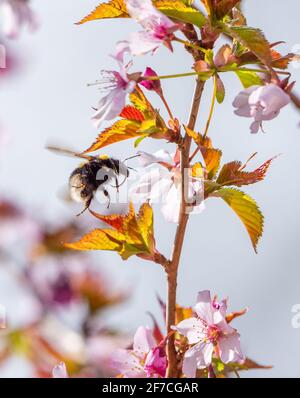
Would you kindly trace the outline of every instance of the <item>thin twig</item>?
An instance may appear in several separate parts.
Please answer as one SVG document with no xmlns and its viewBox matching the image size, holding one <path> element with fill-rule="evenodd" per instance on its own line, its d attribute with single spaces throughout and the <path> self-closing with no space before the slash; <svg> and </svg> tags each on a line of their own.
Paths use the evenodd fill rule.
<svg viewBox="0 0 300 398">
<path fill-rule="evenodd" d="M 168 334 L 171 330 L 171 326 L 175 324 L 176 303 L 177 281 L 178 268 L 180 260 L 185 234 L 187 224 L 189 217 L 185 195 L 185 172 L 189 167 L 189 158 L 191 143 L 191 138 L 186 134 L 184 138 L 184 142 L 181 151 L 182 198 L 178 224 L 174 244 L 172 258 L 168 268 L 167 277 L 168 275 L 168 292 L 166 320 Z M 197 80 L 196 86 L 192 103 L 189 120 L 187 127 L 192 130 L 195 128 L 197 118 L 204 85 L 205 84 L 202 80 Z M 172 334 L 168 340 L 167 347 L 168 365 L 167 378 L 178 377 L 178 370 L 175 346 L 174 345 L 174 334 Z"/>
<path fill-rule="evenodd" d="M 174 120 L 174 117 L 170 108 L 165 98 L 163 92 L 162 94 L 161 92 L 160 97 L 168 113 L 171 120 Z"/>
</svg>

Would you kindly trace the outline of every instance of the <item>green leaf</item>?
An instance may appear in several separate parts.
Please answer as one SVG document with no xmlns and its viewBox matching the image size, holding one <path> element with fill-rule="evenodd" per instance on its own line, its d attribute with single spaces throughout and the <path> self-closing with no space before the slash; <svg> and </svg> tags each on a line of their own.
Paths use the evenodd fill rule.
<svg viewBox="0 0 300 398">
<path fill-rule="evenodd" d="M 147 134 L 144 135 L 136 139 L 134 143 L 134 147 L 137 148 L 143 140 L 149 137 L 149 135 Z"/>
<path fill-rule="evenodd" d="M 257 73 L 248 71 L 241 70 L 237 70 L 236 73 L 240 80 L 242 84 L 245 89 L 250 87 L 254 85 L 263 85 L 263 81 L 262 80 Z"/>
<path fill-rule="evenodd" d="M 223 31 L 235 39 L 257 56 L 257 57 L 264 65 L 270 66 L 272 62 L 272 57 L 269 43 L 260 29 L 250 27 L 246 26 L 228 26 L 224 24 L 221 24 Z"/>
<path fill-rule="evenodd" d="M 157 0 L 153 2 L 157 8 L 163 13 L 169 17 L 176 19 L 183 22 L 192 24 L 197 26 L 200 28 L 207 23 L 206 17 L 198 10 L 192 7 L 187 5 L 188 2 L 180 0 Z"/>
<path fill-rule="evenodd" d="M 223 102 L 225 98 L 225 87 L 222 80 L 221 79 L 217 74 L 215 78 L 216 79 L 216 83 L 215 81 L 216 87 L 216 98 L 219 104 L 223 103 Z"/>
<path fill-rule="evenodd" d="M 264 219 L 263 215 L 255 201 L 249 196 L 243 192 L 239 190 L 231 188 L 224 188 L 212 193 L 209 197 L 219 197 L 223 199 L 231 208 L 237 215 L 240 219 L 244 225 L 248 233 L 255 251 L 257 254 L 257 245 L 259 240 L 262 235 L 263 231 Z"/>
</svg>

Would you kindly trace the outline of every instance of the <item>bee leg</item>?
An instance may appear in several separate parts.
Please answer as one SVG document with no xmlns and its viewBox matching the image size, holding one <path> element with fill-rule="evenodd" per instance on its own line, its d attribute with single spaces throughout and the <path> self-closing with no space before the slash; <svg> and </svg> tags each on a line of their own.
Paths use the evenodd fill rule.
<svg viewBox="0 0 300 398">
<path fill-rule="evenodd" d="M 110 207 L 110 203 L 111 201 L 110 196 L 108 191 L 104 189 L 103 192 L 104 196 L 108 198 L 108 202 L 107 209 Z"/>
<path fill-rule="evenodd" d="M 92 199 L 91 199 L 87 201 L 84 208 L 80 213 L 76 215 L 78 217 L 84 213 L 85 211 L 89 209 L 91 202 Z"/>
<path fill-rule="evenodd" d="M 119 186 L 120 188 L 119 182 L 117 177 L 115 177 L 116 188 L 118 193 L 119 193 Z"/>
</svg>

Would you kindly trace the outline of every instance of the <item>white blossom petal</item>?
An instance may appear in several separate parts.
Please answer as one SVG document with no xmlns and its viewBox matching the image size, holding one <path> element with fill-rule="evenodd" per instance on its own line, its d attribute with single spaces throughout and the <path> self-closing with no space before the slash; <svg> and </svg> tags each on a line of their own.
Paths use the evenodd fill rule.
<svg viewBox="0 0 300 398">
<path fill-rule="evenodd" d="M 138 151 L 137 153 L 140 157 L 139 156 L 139 161 L 142 167 L 146 167 L 155 163 L 159 163 L 161 162 L 165 163 L 172 164 L 173 160 L 172 156 L 168 151 L 164 150 L 158 150 L 158 151 L 152 154 L 142 151 Z"/>
<path fill-rule="evenodd" d="M 180 334 L 186 337 L 187 337 L 189 344 L 195 344 L 199 342 L 203 339 L 205 335 L 204 332 L 204 328 L 202 322 L 197 318 L 193 317 L 193 318 L 186 319 L 182 321 L 176 326 L 172 327 L 173 330 L 177 330 Z"/>
<path fill-rule="evenodd" d="M 155 346 L 155 343 L 151 330 L 142 326 L 140 326 L 137 330 L 135 334 L 134 339 L 133 348 L 134 352 L 141 354 L 141 355 L 146 354 Z"/>
<path fill-rule="evenodd" d="M 218 345 L 220 356 L 221 361 L 226 364 L 230 362 L 235 362 L 240 363 L 244 362 L 245 358 L 242 352 L 240 344 L 240 335 L 236 332 L 233 333 L 219 338 Z"/>
<path fill-rule="evenodd" d="M 61 362 L 55 366 L 52 371 L 52 377 L 55 378 L 67 378 L 69 377 L 67 371 L 66 366 L 64 362 Z"/>
</svg>

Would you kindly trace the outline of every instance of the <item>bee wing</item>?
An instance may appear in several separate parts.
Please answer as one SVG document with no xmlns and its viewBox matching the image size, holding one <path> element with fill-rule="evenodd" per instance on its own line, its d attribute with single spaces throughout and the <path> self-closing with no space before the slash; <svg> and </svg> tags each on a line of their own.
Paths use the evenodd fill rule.
<svg viewBox="0 0 300 398">
<path fill-rule="evenodd" d="M 76 157 L 88 160 L 90 161 L 96 159 L 96 157 L 87 155 L 80 153 L 78 153 L 68 149 L 48 145 L 47 147 L 46 145 L 46 149 L 50 151 L 58 154 L 61 155 Z"/>
</svg>

